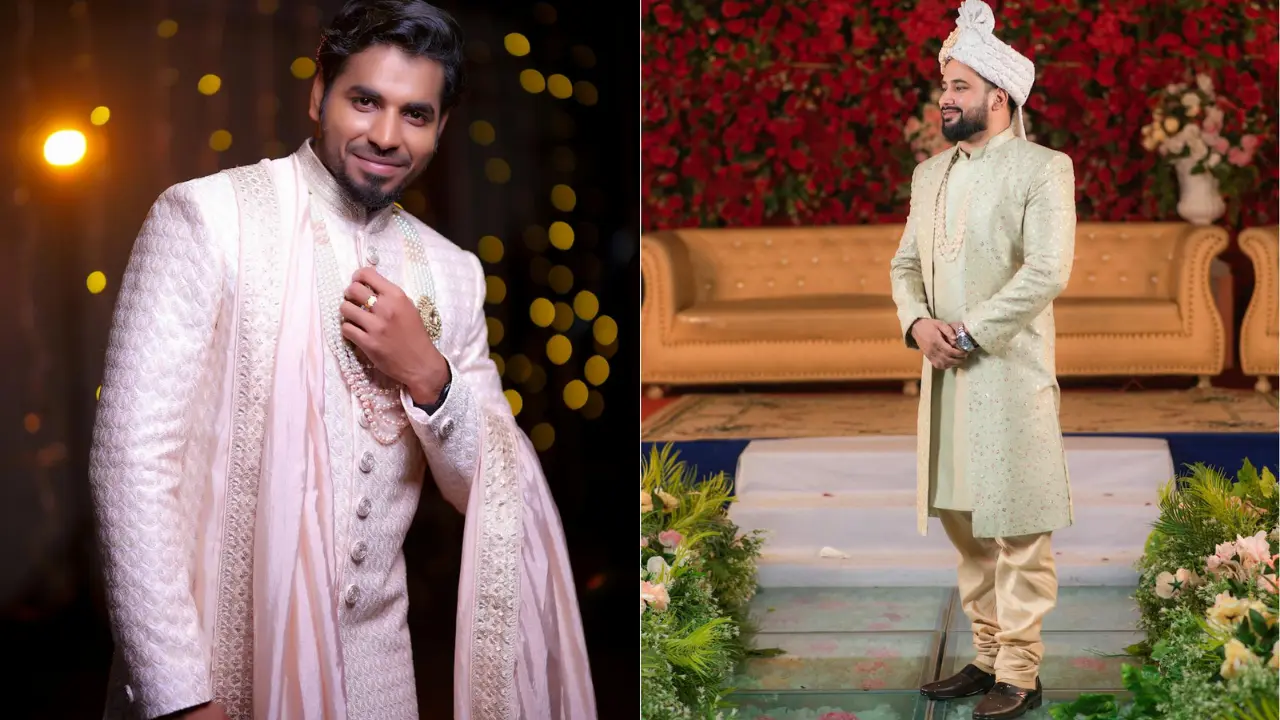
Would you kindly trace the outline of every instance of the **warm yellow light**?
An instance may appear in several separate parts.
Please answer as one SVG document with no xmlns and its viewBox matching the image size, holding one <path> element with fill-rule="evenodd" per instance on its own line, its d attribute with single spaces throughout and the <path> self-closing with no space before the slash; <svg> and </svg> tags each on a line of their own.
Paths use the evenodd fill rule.
<svg viewBox="0 0 1280 720">
<path fill-rule="evenodd" d="M 43 148 L 44 157 L 49 164 L 56 166 L 68 166 L 81 162 L 87 150 L 87 142 L 83 133 L 76 130 L 61 130 L 53 133 L 47 138 Z"/>
<path fill-rule="evenodd" d="M 557 365 L 563 365 L 571 358 L 572 352 L 572 344 L 565 335 L 556 334 L 547 341 L 546 348 L 546 353 L 548 360 Z"/>
<path fill-rule="evenodd" d="M 93 125 L 97 126 L 101 126 L 107 123 L 110 118 L 110 111 L 108 107 L 104 106 L 98 106 L 90 113 L 90 120 Z"/>
<path fill-rule="evenodd" d="M 532 364 L 527 357 L 522 354 L 518 354 L 510 358 L 507 364 L 507 375 L 513 382 L 522 383 L 528 380 L 532 371 Z"/>
<path fill-rule="evenodd" d="M 200 78 L 197 84 L 197 88 L 200 93 L 205 95 L 210 96 L 218 92 L 221 86 L 222 82 L 220 77 L 214 74 L 206 74 Z"/>
<path fill-rule="evenodd" d="M 496 138 L 496 133 L 494 127 L 489 122 L 482 120 L 477 120 L 470 125 L 469 132 L 471 139 L 478 144 L 482 146 L 487 146 L 494 142 Z"/>
<path fill-rule="evenodd" d="M 531 303 L 530 310 L 530 317 L 534 324 L 540 327 L 548 327 L 554 321 L 555 315 L 555 308 L 551 301 L 545 298 L 537 298 Z"/>
<path fill-rule="evenodd" d="M 37 434 L 41 426 L 41 420 L 39 416 L 33 413 L 28 413 L 24 418 L 24 427 L 29 434 Z"/>
<path fill-rule="evenodd" d="M 519 392 L 513 389 L 509 389 L 503 392 L 511 408 L 513 416 L 518 416 L 523 406 L 523 402 Z"/>
<path fill-rule="evenodd" d="M 484 262 L 491 263 L 495 263 L 500 262 L 504 254 L 504 247 L 502 241 L 497 236 L 487 235 L 481 238 L 479 242 L 478 252 L 479 256 Z"/>
<path fill-rule="evenodd" d="M 499 377 L 503 376 L 505 373 L 505 363 L 503 357 L 496 352 L 490 353 L 490 359 L 494 364 Z"/>
<path fill-rule="evenodd" d="M 172 38 L 178 32 L 178 23 L 171 19 L 165 19 L 160 22 L 157 27 L 157 33 L 160 38 Z"/>
<path fill-rule="evenodd" d="M 607 315 L 601 315 L 595 322 L 593 326 L 593 334 L 597 342 L 606 346 L 611 345 L 617 338 L 617 333 L 618 329 L 615 321 Z"/>
<path fill-rule="evenodd" d="M 290 68 L 291 74 L 298 79 L 308 79 L 314 76 L 317 68 L 313 59 L 308 57 L 303 56 L 297 58 L 291 63 Z"/>
<path fill-rule="evenodd" d="M 574 321 L 574 313 L 572 309 L 567 303 L 561 302 L 555 302 L 555 318 L 552 324 L 554 328 L 562 332 L 569 330 L 572 326 Z"/>
<path fill-rule="evenodd" d="M 498 304 L 502 303 L 506 296 L 507 289 L 505 283 L 501 278 L 494 276 L 486 276 L 486 302 L 493 304 Z"/>
<path fill-rule="evenodd" d="M 539 225 L 528 225 L 523 232 L 523 238 L 527 247 L 535 252 L 542 252 L 546 249 L 548 240 L 546 231 Z"/>
<path fill-rule="evenodd" d="M 537 70 L 529 69 L 521 71 L 520 78 L 520 84 L 525 91 L 535 94 L 542 92 L 546 86 L 546 82 L 541 74 Z"/>
<path fill-rule="evenodd" d="M 573 272 L 568 268 L 561 265 L 557 265 L 551 269 L 548 275 L 548 282 L 552 289 L 561 294 L 567 293 L 573 288 Z"/>
<path fill-rule="evenodd" d="M 561 250 L 567 250 L 572 247 L 574 240 L 574 232 L 571 226 L 561 221 L 557 221 L 552 223 L 548 230 L 548 234 L 551 244 L 555 247 Z"/>
<path fill-rule="evenodd" d="M 589 321 L 595 317 L 599 310 L 599 302 L 595 295 L 589 291 L 583 290 L 578 293 L 574 300 L 574 309 L 578 316 L 584 320 Z"/>
<path fill-rule="evenodd" d="M 96 400 L 100 400 L 101 393 L 102 389 L 102 385 L 98 386 L 95 392 L 95 398 Z"/>
<path fill-rule="evenodd" d="M 524 384 L 527 391 L 533 393 L 540 393 L 545 387 L 547 379 L 546 371 L 540 366 L 533 366 L 531 372 L 530 376 Z"/>
<path fill-rule="evenodd" d="M 511 174 L 511 170 L 507 162 L 500 158 L 491 158 L 486 162 L 485 173 L 488 180 L 496 184 L 504 184 L 510 180 Z"/>
<path fill-rule="evenodd" d="M 559 74 L 553 74 L 547 78 L 547 88 L 550 94 L 559 99 L 565 99 L 571 97 L 573 93 L 573 86 L 570 80 L 566 76 Z"/>
<path fill-rule="evenodd" d="M 230 132 L 226 130 L 217 130 L 210 135 L 209 146 L 214 150 L 218 152 L 223 152 L 230 148 L 232 144 L 232 136 Z"/>
<path fill-rule="evenodd" d="M 563 392 L 563 399 L 567 407 L 573 410 L 577 410 L 581 408 L 586 404 L 588 397 L 588 388 L 581 380 L 573 380 L 566 385 Z"/>
<path fill-rule="evenodd" d="M 552 188 L 551 195 L 551 200 L 554 207 L 563 212 L 567 212 L 572 211 L 576 204 L 576 195 L 572 188 L 563 184 L 557 184 Z"/>
<path fill-rule="evenodd" d="M 531 48 L 529 40 L 523 35 L 519 33 L 510 33 L 504 37 L 504 48 L 512 55 L 518 57 L 524 56 L 529 53 Z"/>
<path fill-rule="evenodd" d="M 595 355 L 588 359 L 584 368 L 584 374 L 587 380 L 593 385 L 600 386 L 607 380 L 610 370 L 608 361 L 603 356 Z"/>
<path fill-rule="evenodd" d="M 591 83 L 587 81 L 580 81 L 574 84 L 574 94 L 577 100 L 582 104 L 588 106 L 594 106 L 598 101 L 598 92 L 595 86 Z"/>
<path fill-rule="evenodd" d="M 555 438 L 555 430 L 549 423 L 539 423 L 530 431 L 530 438 L 536 450 L 540 451 L 544 451 L 548 449 L 554 444 Z"/>
<path fill-rule="evenodd" d="M 504 327 L 501 321 L 496 318 L 488 317 L 486 321 L 489 343 L 490 346 L 495 346 L 499 344 L 503 338 L 504 334 Z"/>
<path fill-rule="evenodd" d="M 105 274 L 100 271 L 93 271 L 88 277 L 86 283 L 88 291 L 92 294 L 99 294 L 106 288 L 107 280 Z"/>
</svg>

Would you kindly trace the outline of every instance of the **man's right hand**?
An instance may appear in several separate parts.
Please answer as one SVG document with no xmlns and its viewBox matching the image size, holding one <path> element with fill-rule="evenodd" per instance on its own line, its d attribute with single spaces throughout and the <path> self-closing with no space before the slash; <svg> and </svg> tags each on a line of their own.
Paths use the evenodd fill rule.
<svg viewBox="0 0 1280 720">
<path fill-rule="evenodd" d="M 185 710 L 181 711 L 165 716 L 162 720 L 230 720 L 222 705 L 216 702 L 210 702 Z"/>
<path fill-rule="evenodd" d="M 958 367 L 967 359 L 969 354 L 955 347 L 956 337 L 955 330 L 949 324 L 930 318 L 921 318 L 912 325 L 910 332 L 917 345 L 935 369 L 943 370 Z"/>
</svg>

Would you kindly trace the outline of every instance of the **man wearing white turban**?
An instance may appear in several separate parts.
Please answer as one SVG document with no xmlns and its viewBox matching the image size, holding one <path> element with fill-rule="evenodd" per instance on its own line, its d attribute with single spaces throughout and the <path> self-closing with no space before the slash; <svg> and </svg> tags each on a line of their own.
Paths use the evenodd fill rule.
<svg viewBox="0 0 1280 720">
<path fill-rule="evenodd" d="M 923 353 L 917 456 L 918 527 L 924 534 L 930 516 L 937 517 L 959 553 L 958 582 L 962 606 L 972 625 L 976 658 L 956 675 L 924 686 L 921 693 L 937 701 L 986 693 L 974 712 L 975 720 L 1018 718 L 1043 703 L 1039 671 L 1043 650 L 1040 632 L 1045 615 L 1057 604 L 1057 579 L 1050 542 L 1052 532 L 1072 524 L 1072 505 L 1059 420 L 1059 389 L 1056 378 L 1052 301 L 1066 287 L 1072 263 L 1076 222 L 1073 166 L 1069 156 L 1026 141 L 1021 116 L 1036 74 L 1032 62 L 994 36 L 994 15 L 982 0 L 963 0 L 957 26 L 941 50 L 943 134 L 957 146 L 919 164 L 913 175 L 909 219 L 891 268 L 893 294 L 906 344 Z"/>
</svg>

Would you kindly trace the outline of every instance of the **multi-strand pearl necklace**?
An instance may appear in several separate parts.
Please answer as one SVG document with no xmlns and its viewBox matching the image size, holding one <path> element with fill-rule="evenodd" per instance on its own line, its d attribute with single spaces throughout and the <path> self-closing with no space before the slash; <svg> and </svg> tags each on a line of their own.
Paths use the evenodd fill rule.
<svg viewBox="0 0 1280 720">
<path fill-rule="evenodd" d="M 972 181 L 966 190 L 958 211 L 955 234 L 948 232 L 946 222 L 946 196 L 952 172 L 962 150 L 957 147 L 944 176 L 935 205 L 934 232 L 935 253 L 948 262 L 954 261 L 959 255 L 962 248 L 967 221 L 967 217 L 973 189 Z"/>
<path fill-rule="evenodd" d="M 335 355 L 346 384 L 361 406 L 359 420 L 381 444 L 388 445 L 395 443 L 409 422 L 401 401 L 402 385 L 381 372 L 348 341 L 342 336 L 341 327 L 343 320 L 340 311 L 346 285 L 340 278 L 337 261 L 326 226 L 313 200 L 310 204 L 310 219 L 316 235 L 315 265 L 317 274 L 317 289 L 323 320 L 322 325 L 326 341 Z M 412 224 L 401 216 L 399 207 L 393 207 L 393 216 L 404 237 L 405 245 L 404 255 L 418 295 L 417 306 L 433 343 L 438 343 L 442 329 L 442 324 L 434 302 L 434 284 L 422 242 Z M 406 294 L 413 295 L 406 287 Z"/>
</svg>

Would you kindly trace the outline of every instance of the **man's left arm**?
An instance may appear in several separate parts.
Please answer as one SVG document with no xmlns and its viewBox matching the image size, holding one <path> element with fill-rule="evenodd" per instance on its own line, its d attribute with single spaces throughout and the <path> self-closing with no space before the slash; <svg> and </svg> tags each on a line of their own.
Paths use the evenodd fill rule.
<svg viewBox="0 0 1280 720">
<path fill-rule="evenodd" d="M 1076 224 L 1074 171 L 1071 159 L 1064 154 L 1057 154 L 1041 171 L 1030 191 L 1024 217 L 1023 233 L 1024 253 L 1023 265 L 995 295 L 970 307 L 962 323 L 978 347 L 993 355 L 1000 355 L 1016 335 L 1027 326 L 1066 288 L 1073 261 Z"/>
<path fill-rule="evenodd" d="M 437 399 L 415 398 L 407 386 L 402 393 L 402 402 L 414 431 L 421 443 L 433 476 L 444 497 L 464 513 L 472 482 L 480 465 L 481 435 L 484 424 L 484 409 L 498 406 L 509 414 L 509 406 L 503 396 L 498 372 L 490 356 L 486 321 L 483 308 L 485 293 L 483 270 L 474 256 L 467 256 L 472 266 L 470 296 L 474 303 L 469 312 L 461 351 L 453 358 L 444 357 L 449 373 L 447 393 L 438 407 L 432 407 Z"/>
</svg>

